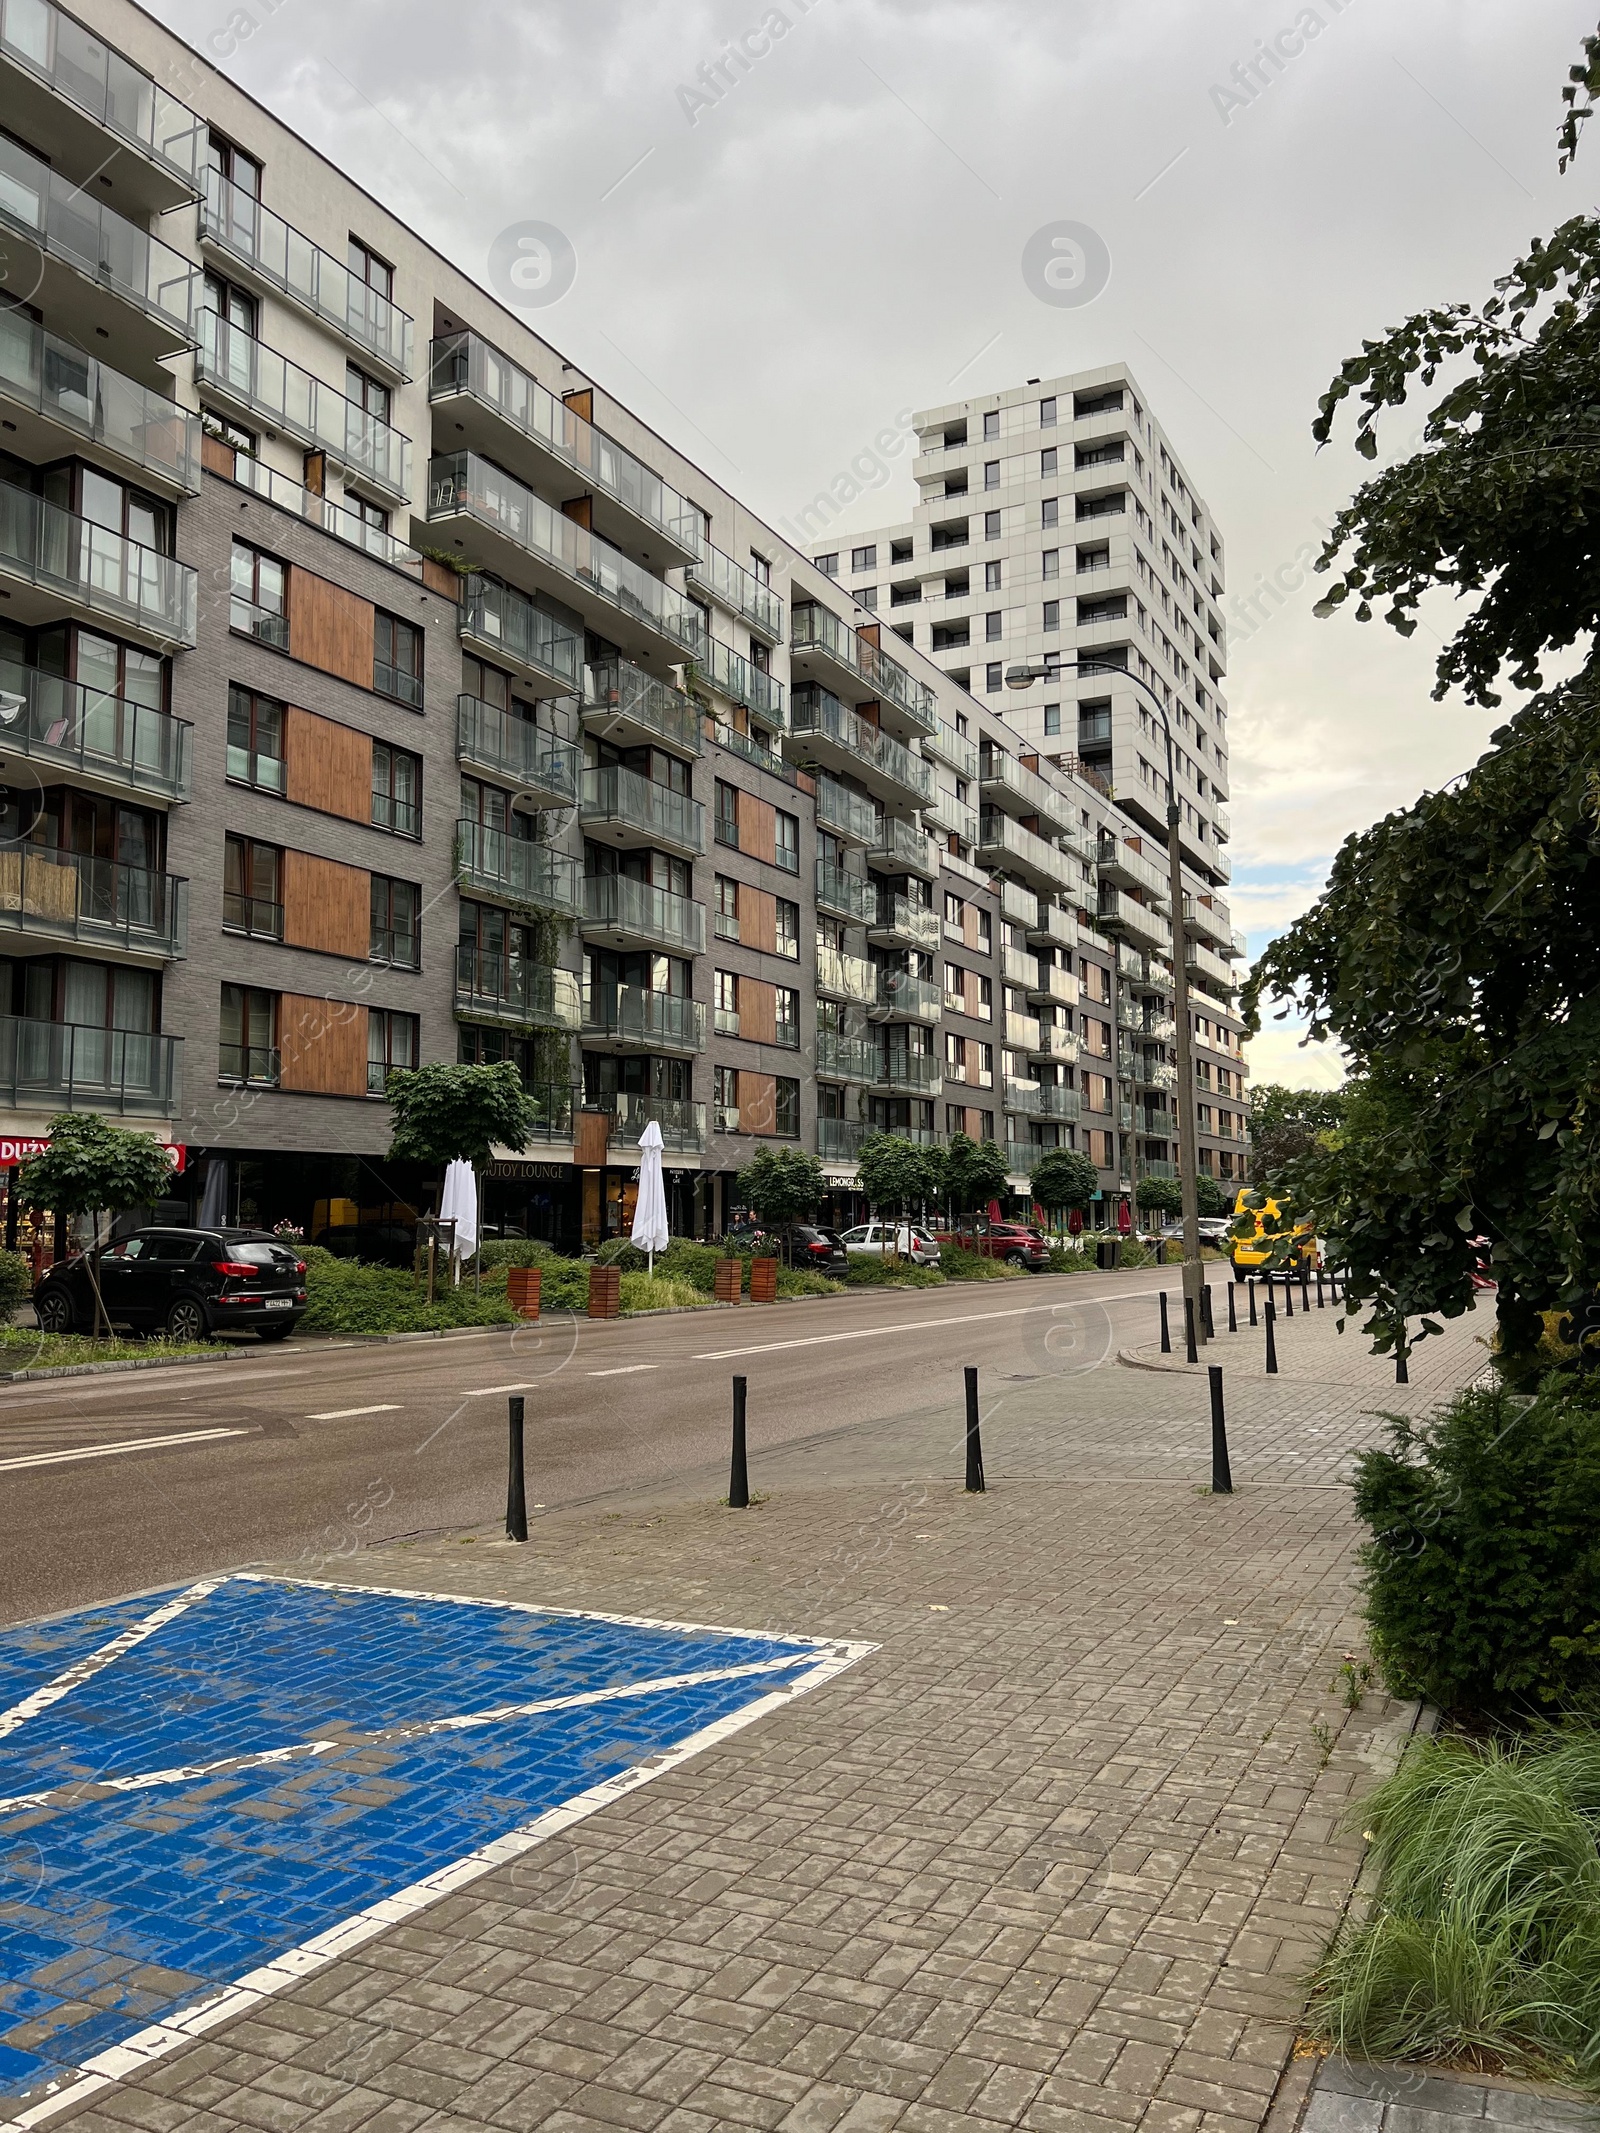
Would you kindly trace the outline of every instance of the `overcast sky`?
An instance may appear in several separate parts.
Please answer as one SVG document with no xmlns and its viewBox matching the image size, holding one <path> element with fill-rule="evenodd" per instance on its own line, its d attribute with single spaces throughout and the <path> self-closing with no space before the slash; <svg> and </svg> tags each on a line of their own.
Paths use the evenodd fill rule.
<svg viewBox="0 0 1600 2133">
<path fill-rule="evenodd" d="M 1316 895 L 1340 839 L 1474 761 L 1495 719 L 1456 700 L 1429 701 L 1438 636 L 1313 618 L 1301 559 L 1365 470 L 1342 433 L 1319 456 L 1308 434 L 1319 392 L 1359 341 L 1425 304 L 1480 296 L 1534 235 L 1592 204 L 1600 178 L 1600 134 L 1564 180 L 1555 175 L 1561 85 L 1597 10 L 1588 0 L 1079 0 L 718 0 L 471 0 L 449 9 L 424 0 L 154 0 L 152 10 L 480 280 L 501 230 L 534 219 L 564 231 L 577 256 L 573 286 L 532 321 L 611 391 L 774 522 L 792 516 L 901 410 L 1116 360 L 1129 361 L 1224 531 L 1229 553 L 1235 914 L 1256 951 Z M 1023 280 L 1020 255 L 1035 230 L 1062 219 L 1088 224 L 1111 253 L 1109 286 L 1077 309 L 1042 304 Z M 1257 1078 L 1337 1079 L 1335 1064 L 1269 1027 L 1251 1061 Z M 908 514 L 913 493 L 905 457 L 852 515 L 860 527 Z M 1263 624 L 1237 603 L 1280 572 L 1288 595 Z M 1263 88 L 1235 75 L 1265 47 L 1283 55 Z M 739 38 L 748 68 L 703 74 Z M 1408 411 L 1392 425 L 1397 447 L 1416 434 Z"/>
</svg>

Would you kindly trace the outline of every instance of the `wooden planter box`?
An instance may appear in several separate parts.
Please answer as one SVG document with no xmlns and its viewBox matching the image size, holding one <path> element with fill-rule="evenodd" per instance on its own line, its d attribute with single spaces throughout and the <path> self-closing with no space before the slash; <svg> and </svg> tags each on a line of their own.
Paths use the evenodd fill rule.
<svg viewBox="0 0 1600 2133">
<path fill-rule="evenodd" d="M 614 1318 L 620 1316 L 620 1289 L 621 1271 L 618 1267 L 594 1265 L 590 1270 L 587 1315 L 592 1319 Z"/>
<path fill-rule="evenodd" d="M 742 1293 L 742 1263 L 739 1259 L 720 1258 L 715 1262 L 714 1283 L 714 1297 L 716 1301 L 740 1304 Z"/>
<path fill-rule="evenodd" d="M 760 1303 L 771 1304 L 777 1301 L 777 1285 L 778 1261 L 774 1258 L 756 1258 L 751 1261 L 750 1286 L 750 1299 L 753 1304 Z"/>
<path fill-rule="evenodd" d="M 509 1303 L 519 1318 L 536 1321 L 540 1318 L 542 1269 L 536 1268 L 522 1268 L 512 1267 L 507 1269 L 507 1290 Z"/>
</svg>

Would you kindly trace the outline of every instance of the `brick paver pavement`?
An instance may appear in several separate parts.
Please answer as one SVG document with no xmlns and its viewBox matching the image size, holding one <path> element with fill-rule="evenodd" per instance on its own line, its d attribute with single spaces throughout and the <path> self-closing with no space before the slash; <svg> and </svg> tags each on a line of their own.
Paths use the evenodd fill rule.
<svg viewBox="0 0 1600 2133">
<path fill-rule="evenodd" d="M 1013 1372 L 983 1385 L 989 1494 L 961 1493 L 959 1378 L 945 1407 L 762 1455 L 759 1356 L 727 1364 L 750 1374 L 753 1511 L 723 1509 L 720 1474 L 538 1520 L 526 1550 L 484 1533 L 373 1550 L 326 1572 L 376 1584 L 872 1641 L 879 1648 L 840 1677 L 89 2103 L 74 2128 L 475 2130 L 928 2133 L 1010 2125 L 1050 2133 L 1256 2133 L 1292 2046 L 1299 1979 L 1339 1917 L 1360 1859 L 1342 1812 L 1391 1760 L 1414 1715 L 1374 1694 L 1348 1711 L 1340 1668 L 1353 1643 L 1353 1522 L 1341 1476 L 1381 1407 L 1419 1412 L 1481 1368 L 1480 1325 L 1453 1326 L 1401 1389 L 1314 1316 L 1304 1326 L 1303 1383 L 1255 1377 L 1243 1335 L 1227 1367 L 1236 1495 L 1212 1498 L 1205 1381 L 1108 1364 L 1078 1313 L 1073 1328 L 1027 1330 Z"/>
</svg>

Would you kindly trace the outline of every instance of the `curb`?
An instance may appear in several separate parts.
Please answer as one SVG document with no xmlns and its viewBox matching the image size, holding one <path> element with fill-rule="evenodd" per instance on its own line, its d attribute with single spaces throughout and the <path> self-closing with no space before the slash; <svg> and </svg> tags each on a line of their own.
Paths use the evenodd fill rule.
<svg viewBox="0 0 1600 2133">
<path fill-rule="evenodd" d="M 212 1353 L 176 1357 L 129 1358 L 0 1373 L 0 1384 L 70 1377 L 175 1368 L 201 1364 L 216 1364 L 248 1351 L 241 1348 L 227 1347 Z"/>
</svg>

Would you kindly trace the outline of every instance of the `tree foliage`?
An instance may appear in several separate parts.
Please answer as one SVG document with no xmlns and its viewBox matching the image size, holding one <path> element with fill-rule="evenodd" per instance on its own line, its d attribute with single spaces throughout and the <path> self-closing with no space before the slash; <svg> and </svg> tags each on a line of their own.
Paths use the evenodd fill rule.
<svg viewBox="0 0 1600 2133">
<path fill-rule="evenodd" d="M 434 1063 L 410 1070 L 396 1070 L 388 1076 L 387 1094 L 394 1113 L 390 1158 L 441 1166 L 460 1158 L 481 1169 L 496 1145 L 516 1151 L 526 1146 L 535 1122 L 535 1107 L 514 1064 L 503 1062 L 493 1065 Z"/>
<path fill-rule="evenodd" d="M 763 1225 L 783 1229 L 814 1214 L 828 1188 L 819 1158 L 798 1149 L 783 1148 L 761 1151 L 737 1174 L 736 1187 L 739 1199 L 751 1208 Z"/>
<path fill-rule="evenodd" d="M 173 1170 L 165 1151 L 149 1134 L 112 1125 L 97 1113 L 64 1113 L 48 1123 L 49 1146 L 21 1165 L 19 1188 L 22 1202 L 71 1215 L 96 1214 L 151 1206 L 172 1193 Z"/>
<path fill-rule="evenodd" d="M 1099 1177 L 1095 1166 L 1087 1156 L 1075 1150 L 1058 1148 L 1050 1150 L 1036 1161 L 1030 1180 L 1033 1197 L 1046 1209 L 1054 1211 L 1064 1208 L 1087 1209 L 1099 1188 Z"/>
<path fill-rule="evenodd" d="M 1230 1211 L 1230 1196 L 1219 1181 L 1208 1173 L 1200 1172 L 1196 1178 L 1197 1212 L 1200 1216 L 1219 1216 Z"/>
<path fill-rule="evenodd" d="M 1287 1164 L 1311 1152 L 1319 1137 L 1341 1125 L 1348 1102 L 1343 1090 L 1309 1090 L 1273 1083 L 1253 1084 L 1249 1093 L 1251 1148 L 1251 1183 L 1258 1191 L 1269 1191 Z"/>
<path fill-rule="evenodd" d="M 1009 1190 L 1007 1161 L 1003 1150 L 993 1141 L 976 1142 L 964 1133 L 952 1134 L 944 1148 L 940 1166 L 942 1195 L 949 1199 L 957 1216 L 977 1210 Z"/>
<path fill-rule="evenodd" d="M 873 1210 L 898 1214 L 938 1197 L 943 1183 L 943 1167 L 936 1150 L 924 1148 L 903 1136 L 876 1132 L 865 1137 L 858 1152 L 857 1165 L 859 1186 Z"/>
<path fill-rule="evenodd" d="M 1175 1214 L 1182 1209 L 1182 1186 L 1179 1180 L 1153 1176 L 1139 1178 L 1136 1189 L 1136 1200 L 1140 1209 L 1148 1213 Z"/>
</svg>

